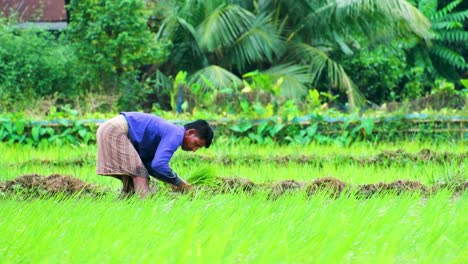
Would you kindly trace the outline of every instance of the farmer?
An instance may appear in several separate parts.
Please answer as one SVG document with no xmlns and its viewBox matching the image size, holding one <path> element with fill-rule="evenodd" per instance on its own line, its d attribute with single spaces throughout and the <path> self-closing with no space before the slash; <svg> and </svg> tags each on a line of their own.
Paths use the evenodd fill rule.
<svg viewBox="0 0 468 264">
<path fill-rule="evenodd" d="M 136 112 L 123 112 L 99 126 L 97 133 L 98 154 L 97 159 L 97 174 L 112 176 L 121 180 L 123 185 L 122 194 L 125 196 L 134 192 L 138 193 L 141 197 L 145 197 L 149 191 L 149 175 L 154 177 L 164 182 L 172 184 L 174 189 L 178 191 L 185 191 L 191 189 L 191 185 L 173 172 L 169 165 L 170 160 L 177 149 L 181 146 L 184 151 L 196 151 L 203 146 L 207 148 L 212 144 L 213 130 L 205 120 L 199 120 L 180 126 L 171 123 L 156 115 Z"/>
</svg>

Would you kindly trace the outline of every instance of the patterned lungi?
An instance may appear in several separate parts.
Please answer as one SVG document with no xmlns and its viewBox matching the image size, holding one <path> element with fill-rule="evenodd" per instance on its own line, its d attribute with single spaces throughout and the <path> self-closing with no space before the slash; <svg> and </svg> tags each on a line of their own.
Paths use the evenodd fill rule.
<svg viewBox="0 0 468 264">
<path fill-rule="evenodd" d="M 123 175 L 144 177 L 149 179 L 149 174 L 137 152 L 130 141 L 128 134 L 128 123 L 123 115 L 118 116 L 113 118 L 100 125 L 97 131 L 97 142 L 98 146 L 97 165 L 96 174 L 114 176 Z"/>
</svg>

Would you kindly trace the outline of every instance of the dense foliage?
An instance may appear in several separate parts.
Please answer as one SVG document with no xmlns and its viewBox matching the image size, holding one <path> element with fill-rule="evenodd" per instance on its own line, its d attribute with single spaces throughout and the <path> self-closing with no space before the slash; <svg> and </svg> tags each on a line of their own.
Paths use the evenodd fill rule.
<svg viewBox="0 0 468 264">
<path fill-rule="evenodd" d="M 51 34 L 37 30 L 19 30 L 14 28 L 8 24 L 0 16 L 0 111 L 5 112 L 17 108 L 23 109 L 31 106 L 31 99 L 51 95 L 56 93 L 65 96 L 72 96 L 80 92 L 75 85 L 79 73 L 76 66 L 79 62 L 70 46 L 62 41 L 56 41 Z"/>
<path fill-rule="evenodd" d="M 84 1 L 78 0 L 70 2 L 68 9 L 71 15 L 67 30 L 67 34 L 74 46 L 76 54 L 84 65 L 82 74 L 81 83 L 84 87 L 106 93 L 117 94 L 122 94 L 120 108 L 130 110 L 144 97 L 143 86 L 138 80 L 139 70 L 145 64 L 157 64 L 164 54 L 164 47 L 158 42 L 153 41 L 153 37 L 145 25 L 149 15 L 143 0 L 108 1 L 104 0 L 96 1 L 88 0 Z"/>
<path fill-rule="evenodd" d="M 326 103 L 343 111 L 349 110 L 357 105 L 361 107 L 394 101 L 415 100 L 434 92 L 438 82 L 448 78 L 457 91 L 463 90 L 459 77 L 467 69 L 463 54 L 467 52 L 466 29 L 467 13 L 461 1 L 414 0 L 368 1 L 350 1 L 345 3 L 331 0 L 310 1 L 194 0 L 172 0 L 150 1 L 135 0 L 115 1 L 102 0 L 96 1 L 86 0 L 69 2 L 70 23 L 64 32 L 55 33 L 17 28 L 10 18 L 2 18 L 0 29 L 0 86 L 1 94 L 0 111 L 5 112 L 11 109 L 22 111 L 27 107 L 47 111 L 50 105 L 67 105 L 85 111 L 142 110 L 146 111 L 171 110 L 181 113 L 205 110 L 214 113 L 238 113 L 257 111 L 278 114 L 291 99 L 300 110 L 307 113 Z"/>
<path fill-rule="evenodd" d="M 442 76 L 451 80 L 458 80 L 461 74 L 468 69 L 468 62 L 466 60 L 468 45 L 468 37 L 467 26 L 468 10 L 465 3 L 465 7 L 463 10 L 462 0 L 443 1 L 435 0 L 411 0 L 421 11 L 426 16 L 431 20 L 431 30 L 435 33 L 434 37 L 429 44 L 418 42 L 412 43 L 408 52 L 409 59 L 417 66 L 424 68 L 428 75 L 433 77 Z"/>
<path fill-rule="evenodd" d="M 312 114 L 304 117 L 296 117 L 270 118 L 259 120 L 249 120 L 243 118 L 239 120 L 225 120 L 211 123 L 216 132 L 217 141 L 233 143 L 240 142 L 259 145 L 296 145 L 305 146 L 311 144 L 350 146 L 357 142 L 382 143 L 390 141 L 394 142 L 404 140 L 432 140 L 436 142 L 462 142 L 468 140 L 468 119 L 459 117 L 451 118 L 442 118 L 423 116 L 398 116 L 374 118 L 361 118 L 356 115 L 343 116 L 338 118 L 317 114 Z M 43 147 L 50 145 L 86 145 L 96 143 L 96 128 L 106 120 L 82 120 L 54 119 L 47 121 L 38 121 L 15 117 L 1 117 L 0 122 L 0 142 L 17 143 Z M 184 125 L 179 120 L 178 125 Z"/>
</svg>

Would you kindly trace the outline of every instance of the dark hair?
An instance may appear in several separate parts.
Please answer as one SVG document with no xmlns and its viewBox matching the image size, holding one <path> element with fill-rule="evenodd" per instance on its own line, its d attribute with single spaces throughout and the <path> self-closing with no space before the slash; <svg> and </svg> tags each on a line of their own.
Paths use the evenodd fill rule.
<svg viewBox="0 0 468 264">
<path fill-rule="evenodd" d="M 197 137 L 206 141 L 205 147 L 207 148 L 211 145 L 213 137 L 213 131 L 209 124 L 204 120 L 196 120 L 196 121 L 189 123 L 185 124 L 184 127 L 186 130 L 191 129 L 195 129 L 197 132 Z"/>
</svg>

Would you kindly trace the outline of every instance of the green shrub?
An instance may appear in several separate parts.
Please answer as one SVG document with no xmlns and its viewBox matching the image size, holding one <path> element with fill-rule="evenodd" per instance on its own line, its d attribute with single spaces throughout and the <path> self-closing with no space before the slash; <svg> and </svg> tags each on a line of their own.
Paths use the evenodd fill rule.
<svg viewBox="0 0 468 264">
<path fill-rule="evenodd" d="M 0 19 L 0 111 L 12 110 L 18 107 L 27 107 L 28 103 L 31 99 L 48 95 L 55 94 L 70 96 L 76 92 L 75 85 L 76 81 L 75 66 L 77 63 L 76 59 L 70 46 L 57 40 L 49 33 L 45 31 L 37 29 L 18 29 L 11 25 Z"/>
<path fill-rule="evenodd" d="M 75 48 L 81 62 L 85 66 L 81 81 L 85 87 L 98 91 L 114 94 L 122 94 L 121 104 L 127 108 L 137 109 L 138 105 L 134 105 L 138 99 L 137 95 L 142 85 L 137 85 L 139 70 L 144 64 L 156 64 L 164 55 L 164 47 L 156 42 L 147 26 L 147 21 L 149 17 L 145 1 L 141 0 L 125 0 L 121 1 L 99 0 L 72 0 L 68 6 L 71 15 L 67 33 Z"/>
<path fill-rule="evenodd" d="M 406 64 L 406 60 L 404 52 L 396 47 L 390 48 L 382 45 L 372 50 L 364 49 L 351 57 L 346 59 L 344 65 L 347 72 L 349 72 L 356 85 L 363 94 L 363 95 L 374 103 L 380 104 L 386 101 L 397 99 L 400 94 L 400 90 L 399 85 L 405 73 Z"/>
</svg>

